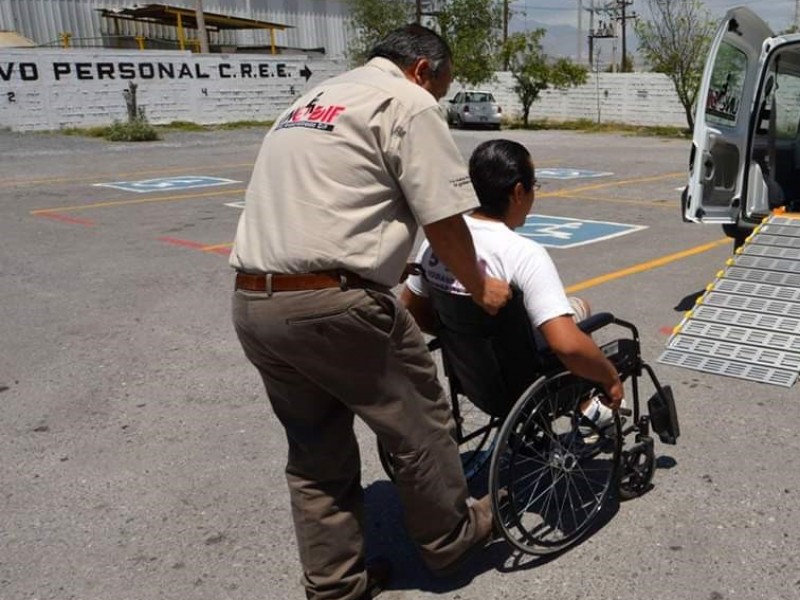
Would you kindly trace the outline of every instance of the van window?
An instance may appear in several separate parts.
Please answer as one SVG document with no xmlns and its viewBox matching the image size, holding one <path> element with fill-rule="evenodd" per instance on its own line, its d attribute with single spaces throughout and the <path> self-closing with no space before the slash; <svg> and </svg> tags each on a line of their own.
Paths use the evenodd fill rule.
<svg viewBox="0 0 800 600">
<path fill-rule="evenodd" d="M 739 107 L 741 103 L 744 83 L 747 67 L 747 58 L 745 53 L 727 42 L 721 43 L 713 69 L 706 104 L 706 120 L 712 124 L 731 126 L 736 122 Z"/>
<path fill-rule="evenodd" d="M 800 119 L 800 76 L 796 73 L 779 73 L 777 75 L 777 83 L 775 91 L 775 104 L 776 108 L 775 123 L 775 132 L 777 140 L 794 140 L 797 136 Z"/>
</svg>

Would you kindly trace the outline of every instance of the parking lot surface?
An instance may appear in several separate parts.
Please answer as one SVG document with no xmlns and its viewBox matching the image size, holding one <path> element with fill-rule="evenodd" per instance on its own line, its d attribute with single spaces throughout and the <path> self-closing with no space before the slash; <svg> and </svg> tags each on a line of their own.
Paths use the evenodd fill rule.
<svg viewBox="0 0 800 600">
<path fill-rule="evenodd" d="M 11 600 L 285 599 L 303 597 L 283 470 L 286 448 L 283 430 L 269 409 L 258 374 L 245 360 L 230 323 L 229 304 L 234 279 L 227 258 L 249 175 L 264 132 L 256 128 L 228 132 L 170 133 L 154 144 L 120 144 L 62 135 L 0 133 L 0 324 L 0 598 Z M 406 535 L 398 498 L 379 464 L 373 435 L 360 425 L 369 552 L 393 557 L 397 576 L 382 599 L 698 599 L 800 599 L 800 471 L 794 467 L 800 448 L 797 391 L 663 366 L 655 363 L 673 326 L 721 267 L 732 249 L 719 228 L 681 223 L 678 205 L 689 153 L 689 141 L 551 131 L 452 132 L 465 158 L 480 141 L 500 136 L 519 140 L 531 149 L 543 182 L 524 232 L 548 245 L 568 290 L 640 327 L 644 357 L 674 390 L 683 432 L 677 447 L 656 445 L 660 461 L 651 492 L 617 507 L 603 527 L 577 547 L 547 563 L 513 555 L 503 544 L 495 544 L 457 578 L 437 580 L 428 575 Z"/>
</svg>

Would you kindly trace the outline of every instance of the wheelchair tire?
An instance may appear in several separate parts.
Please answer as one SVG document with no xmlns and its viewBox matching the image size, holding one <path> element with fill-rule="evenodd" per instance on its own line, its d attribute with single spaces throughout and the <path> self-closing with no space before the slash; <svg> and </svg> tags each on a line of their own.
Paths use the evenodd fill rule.
<svg viewBox="0 0 800 600">
<path fill-rule="evenodd" d="M 621 501 L 631 500 L 641 496 L 652 488 L 652 481 L 655 471 L 655 455 L 652 438 L 648 442 L 640 442 L 629 450 L 624 450 L 622 454 L 621 469 L 619 484 L 619 497 Z"/>
<path fill-rule="evenodd" d="M 444 373 L 444 369 L 441 357 L 441 350 L 437 344 L 428 344 L 437 369 L 440 381 L 451 406 L 455 421 L 455 435 L 466 479 L 469 481 L 479 474 L 490 461 L 500 425 L 499 420 L 482 411 L 465 396 L 456 393 L 455 401 L 451 396 L 451 391 Z M 379 459 L 383 468 L 390 480 L 394 481 L 394 465 L 391 455 L 378 440 L 378 449 Z"/>
<path fill-rule="evenodd" d="M 513 547 L 527 554 L 546 555 L 562 551 L 578 542 L 591 531 L 606 504 L 617 488 L 622 440 L 619 416 L 615 412 L 614 423 L 593 439 L 582 435 L 578 429 L 581 414 L 579 408 L 581 402 L 597 393 L 596 385 L 565 371 L 551 376 L 543 376 L 531 385 L 516 402 L 501 428 L 492 457 L 489 478 L 489 487 L 496 527 Z"/>
</svg>

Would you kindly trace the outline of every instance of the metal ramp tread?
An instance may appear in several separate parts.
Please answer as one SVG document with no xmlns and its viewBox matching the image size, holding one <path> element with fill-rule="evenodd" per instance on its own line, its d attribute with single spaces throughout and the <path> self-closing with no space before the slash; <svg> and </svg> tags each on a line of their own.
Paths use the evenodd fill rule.
<svg viewBox="0 0 800 600">
<path fill-rule="evenodd" d="M 771 215 L 753 233 L 697 301 L 697 306 L 686 314 L 667 342 L 667 347 L 658 360 L 662 363 L 709 373 L 786 387 L 794 385 L 800 375 L 800 218 Z"/>
<path fill-rule="evenodd" d="M 753 283 L 745 281 L 739 281 L 732 279 L 723 278 L 718 281 L 715 290 L 721 292 L 772 299 L 782 300 L 788 302 L 796 302 L 800 301 L 800 289 L 783 287 L 777 285 Z"/>
<path fill-rule="evenodd" d="M 773 235 L 764 229 L 758 235 L 758 246 L 771 246 L 791 248 L 800 248 L 800 237 L 790 237 L 778 234 Z"/>
<path fill-rule="evenodd" d="M 724 309 L 708 306 L 699 306 L 693 312 L 690 318 L 686 318 L 684 322 L 675 329 L 680 330 L 688 322 L 695 319 L 717 323 L 721 323 L 771 331 L 780 331 L 780 332 L 800 335 L 800 320 L 789 318 L 781 318 L 771 315 L 751 313 L 728 309 Z"/>
<path fill-rule="evenodd" d="M 755 297 L 721 293 L 712 289 L 704 297 L 702 301 L 705 304 L 722 308 L 728 308 L 759 313 L 774 314 L 780 316 L 784 316 L 800 318 L 800 304 L 795 304 L 788 302 L 784 302 Z"/>
<path fill-rule="evenodd" d="M 750 256 L 756 256 L 781 259 L 797 260 L 800 256 L 800 249 L 792 247 L 775 246 L 761 245 L 760 243 L 749 245 L 745 248 L 744 253 Z M 796 241 L 800 241 L 793 238 L 784 238 Z"/>
<path fill-rule="evenodd" d="M 747 267 L 756 269 L 771 270 L 796 274 L 800 274 L 800 263 L 794 261 L 752 256 L 743 253 L 738 255 L 733 259 L 733 263 L 737 266 Z"/>
<path fill-rule="evenodd" d="M 747 344 L 760 347 L 787 350 L 800 353 L 800 335 L 792 335 L 781 332 L 774 332 L 720 324 L 713 322 L 703 322 L 692 318 L 681 330 L 681 334 L 703 338 L 720 339 L 728 340 L 735 343 Z"/>
<path fill-rule="evenodd" d="M 770 271 L 765 271 L 733 266 L 730 266 L 724 273 L 725 279 L 733 279 L 751 282 L 765 283 L 780 286 L 788 286 L 800 288 L 800 275 Z"/>
<path fill-rule="evenodd" d="M 797 372 L 769 368 L 760 366 L 737 363 L 731 361 L 691 354 L 670 350 L 666 350 L 659 359 L 660 363 L 721 375 L 787 387 L 791 387 L 796 381 L 798 376 Z"/>
</svg>

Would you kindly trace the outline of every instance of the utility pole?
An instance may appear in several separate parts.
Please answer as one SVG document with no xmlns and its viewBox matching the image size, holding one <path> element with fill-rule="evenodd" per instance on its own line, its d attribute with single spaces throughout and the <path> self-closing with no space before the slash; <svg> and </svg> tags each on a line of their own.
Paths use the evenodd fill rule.
<svg viewBox="0 0 800 600">
<path fill-rule="evenodd" d="M 800 0 L 796 0 L 795 3 L 795 7 L 794 26 L 796 31 L 800 31 Z"/>
<path fill-rule="evenodd" d="M 582 25 L 582 21 L 583 5 L 582 0 L 578 0 L 577 5 L 578 11 L 577 34 L 577 60 L 578 64 L 582 64 L 583 31 Z M 591 62 L 591 54 L 590 56 L 590 64 Z"/>
<path fill-rule="evenodd" d="M 503 3 L 503 43 L 505 44 L 508 38 L 509 9 L 509 0 L 504 0 Z M 800 2 L 800 0 L 797 1 Z"/>
<path fill-rule="evenodd" d="M 418 25 L 421 24 L 422 16 L 422 0 L 416 0 L 416 22 Z"/>
<path fill-rule="evenodd" d="M 626 38 L 626 26 L 628 20 L 638 18 L 638 14 L 634 13 L 627 14 L 626 11 L 627 7 L 633 5 L 633 0 L 617 0 L 616 7 L 618 16 L 614 17 L 620 22 L 621 29 L 622 47 L 622 52 L 620 72 L 625 72 L 627 67 Z"/>
<path fill-rule="evenodd" d="M 204 13 L 202 0 L 196 0 L 196 19 L 198 32 L 198 36 L 200 43 L 200 53 L 209 53 L 208 37 L 204 17 Z"/>
</svg>

